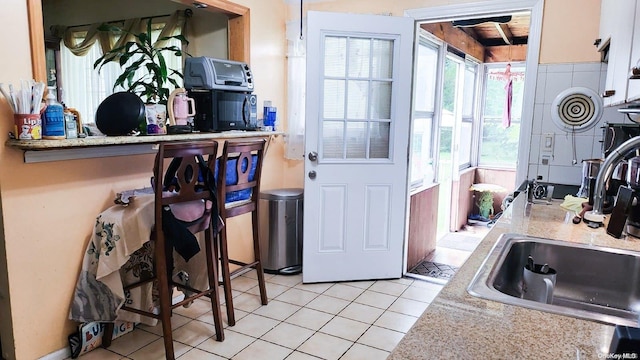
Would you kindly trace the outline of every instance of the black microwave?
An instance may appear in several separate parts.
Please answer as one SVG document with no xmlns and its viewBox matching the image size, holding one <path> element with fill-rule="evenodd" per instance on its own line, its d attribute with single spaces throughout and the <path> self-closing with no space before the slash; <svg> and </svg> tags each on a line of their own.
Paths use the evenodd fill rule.
<svg viewBox="0 0 640 360">
<path fill-rule="evenodd" d="M 257 115 L 257 96 L 250 93 L 224 90 L 214 90 L 192 89 L 188 91 L 188 96 L 194 99 L 196 114 L 194 120 L 194 126 L 196 130 L 203 132 L 216 132 L 232 130 L 257 130 L 258 126 Z"/>
</svg>

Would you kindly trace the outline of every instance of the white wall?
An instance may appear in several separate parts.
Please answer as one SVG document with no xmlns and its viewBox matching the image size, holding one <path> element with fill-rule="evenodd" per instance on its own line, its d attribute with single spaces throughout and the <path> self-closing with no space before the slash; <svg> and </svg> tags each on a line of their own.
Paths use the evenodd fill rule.
<svg viewBox="0 0 640 360">
<path fill-rule="evenodd" d="M 572 185 L 581 185 L 582 159 L 603 158 L 601 143 L 602 137 L 602 126 L 606 123 L 631 123 L 624 115 L 617 112 L 617 108 L 604 108 L 603 115 L 596 126 L 589 130 L 575 134 L 577 164 L 572 164 L 573 158 L 573 145 L 572 134 L 565 131 L 556 126 L 552 119 L 552 104 L 557 95 L 568 88 L 577 87 L 586 87 L 593 90 L 600 95 L 604 89 L 604 80 L 606 76 L 606 64 L 598 62 L 584 62 L 580 63 L 545 64 L 539 66 L 535 101 L 528 175 L 528 179 L 535 179 L 539 174 L 544 182 L 548 182 Z M 544 134 L 553 134 L 554 144 L 553 153 L 541 151 Z M 549 155 L 549 165 L 542 165 L 544 155 Z"/>
</svg>

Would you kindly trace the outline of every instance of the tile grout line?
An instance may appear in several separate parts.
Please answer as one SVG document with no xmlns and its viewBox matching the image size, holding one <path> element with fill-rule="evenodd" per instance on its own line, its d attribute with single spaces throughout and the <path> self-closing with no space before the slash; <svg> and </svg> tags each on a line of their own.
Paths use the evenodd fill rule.
<svg viewBox="0 0 640 360">
<path fill-rule="evenodd" d="M 373 285 L 377 283 L 376 279 L 371 284 L 363 288 L 346 283 L 333 283 L 332 285 L 320 292 L 309 291 L 297 286 L 302 285 L 302 281 L 292 285 L 266 281 L 266 282 L 288 288 L 275 297 L 270 299 L 270 301 L 279 301 L 291 305 L 301 307 L 293 313 L 282 320 L 254 313 L 263 307 L 261 306 L 247 313 L 268 319 L 278 321 L 276 324 L 259 337 L 256 337 L 235 331 L 232 327 L 227 326 L 227 330 L 252 338 L 251 342 L 233 355 L 234 356 L 243 351 L 253 344 L 258 340 L 278 346 L 291 351 L 287 356 L 287 358 L 296 351 L 313 356 L 316 356 L 299 350 L 310 338 L 319 333 L 324 335 L 333 337 L 350 343 L 349 347 L 345 351 L 340 357 L 344 356 L 364 335 L 368 331 L 374 326 L 390 331 L 406 334 L 407 333 L 374 324 L 387 312 L 415 318 L 419 318 L 412 315 L 390 310 L 388 309 L 400 299 L 422 302 L 422 301 L 401 297 L 405 292 L 412 287 L 416 280 L 407 278 L 409 284 L 396 280 L 403 280 L 404 278 L 387 280 L 393 283 L 405 286 L 407 287 L 398 295 L 394 295 L 372 289 Z M 285 321 L 303 309 L 307 309 L 327 314 L 332 317 L 316 330 L 300 326 L 304 328 L 314 332 L 294 349 L 263 339 L 261 338 L 276 327 L 284 323 L 295 326 L 299 326 Z M 363 324 L 367 326 L 365 331 L 354 341 L 321 331 L 321 329 L 330 322 L 338 317 Z M 368 306 L 382 310 L 382 313 L 369 323 L 339 315 L 342 310 L 353 304 Z M 317 309 L 306 307 L 313 301 L 322 295 L 335 299 L 349 302 L 336 314 Z M 382 308 L 354 301 L 367 291 L 375 293 L 390 296 L 394 298 L 389 306 Z M 294 289 L 314 294 L 315 296 L 303 305 L 300 305 L 277 299 L 277 297 L 292 289 Z M 350 300 L 330 295 L 325 293 L 336 284 L 342 284 L 362 291 L 354 299 Z M 219 356 L 219 355 L 197 347 L 214 336 L 213 334 L 194 346 L 175 340 L 173 340 L 189 348 L 183 355 L 195 349 Z M 197 318 L 209 312 L 206 312 L 198 316 L 190 316 L 180 315 L 190 320 L 188 322 L 174 329 L 174 331 L 179 329 L 195 320 L 205 324 L 212 325 Z M 108 350 L 116 355 L 126 357 L 145 348 L 163 337 L 159 338 L 134 351 L 128 355 L 124 355 Z M 239 295 L 244 294 L 254 296 L 258 296 L 249 292 L 257 287 L 257 285 L 243 291 L 239 290 L 235 290 Z M 361 344 L 361 345 L 389 353 L 387 350 L 372 346 Z M 158 335 L 144 328 L 137 328 L 147 333 L 157 336 Z M 423 302 L 428 306 L 431 302 Z M 256 280 L 252 278 L 247 276 L 248 279 Z"/>
</svg>

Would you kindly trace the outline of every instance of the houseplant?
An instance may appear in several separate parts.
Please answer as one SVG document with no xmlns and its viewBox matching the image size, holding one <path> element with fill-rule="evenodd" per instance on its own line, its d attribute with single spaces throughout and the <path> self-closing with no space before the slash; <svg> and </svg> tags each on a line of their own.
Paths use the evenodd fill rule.
<svg viewBox="0 0 640 360">
<path fill-rule="evenodd" d="M 180 47 L 173 45 L 157 45 L 166 41 L 174 39 L 178 40 L 183 44 L 188 44 L 187 39 L 182 35 L 176 35 L 161 37 L 154 42 L 152 38 L 152 20 L 148 18 L 145 31 L 137 33 L 124 30 L 117 26 L 106 24 L 102 25 L 98 30 L 116 33 L 128 34 L 133 37 L 132 41 L 127 41 L 123 46 L 118 46 L 103 54 L 94 64 L 94 69 L 100 70 L 108 63 L 117 61 L 123 70 L 114 83 L 113 89 L 120 87 L 141 97 L 147 106 L 146 123 L 141 124 L 140 131 L 152 134 L 165 133 L 166 105 L 171 90 L 166 86 L 170 84 L 177 88 L 182 86 L 177 82 L 184 77 L 179 69 L 172 69 L 167 66 L 165 55 L 172 52 L 175 56 L 187 55 Z"/>
</svg>

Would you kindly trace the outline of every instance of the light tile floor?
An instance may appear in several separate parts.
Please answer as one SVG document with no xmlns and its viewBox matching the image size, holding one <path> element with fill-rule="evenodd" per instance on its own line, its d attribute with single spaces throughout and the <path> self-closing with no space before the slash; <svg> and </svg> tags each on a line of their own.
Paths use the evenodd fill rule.
<svg viewBox="0 0 640 360">
<path fill-rule="evenodd" d="M 225 341 L 215 342 L 213 320 L 209 301 L 197 299 L 189 308 L 176 308 L 172 317 L 175 356 L 181 360 L 204 359 L 266 359 L 270 360 L 341 359 L 364 359 L 368 360 L 385 359 L 441 289 L 442 285 L 406 278 L 390 280 L 311 284 L 302 284 L 300 275 L 287 276 L 266 274 L 267 289 L 269 304 L 261 307 L 255 271 L 240 276 L 232 280 L 232 284 L 237 321 L 234 327 L 225 326 Z M 109 349 L 97 349 L 83 356 L 81 360 L 104 359 L 164 359 L 164 347 L 161 335 L 161 326 L 151 327 L 140 325 L 132 332 L 114 340 Z"/>
<path fill-rule="evenodd" d="M 457 267 L 461 267 L 490 229 L 485 225 L 476 225 L 474 226 L 467 226 L 459 231 L 446 234 L 443 238 L 438 241 L 436 245 L 436 249 L 425 258 L 425 260 Z"/>
</svg>

